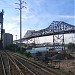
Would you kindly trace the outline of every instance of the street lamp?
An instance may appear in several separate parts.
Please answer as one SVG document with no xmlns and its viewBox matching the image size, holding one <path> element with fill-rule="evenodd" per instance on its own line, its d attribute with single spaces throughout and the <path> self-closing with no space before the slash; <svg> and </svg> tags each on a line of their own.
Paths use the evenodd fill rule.
<svg viewBox="0 0 75 75">
<path fill-rule="evenodd" d="M 16 37 L 15 49 L 15 53 L 16 52 L 17 40 L 17 35 L 15 35 Z"/>
</svg>

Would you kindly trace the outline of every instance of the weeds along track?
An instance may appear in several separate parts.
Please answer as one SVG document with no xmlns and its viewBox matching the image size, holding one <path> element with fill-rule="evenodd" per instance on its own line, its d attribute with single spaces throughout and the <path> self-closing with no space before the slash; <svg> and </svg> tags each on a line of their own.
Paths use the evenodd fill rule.
<svg viewBox="0 0 75 75">
<path fill-rule="evenodd" d="M 54 70 L 43 65 L 35 62 L 26 58 L 23 57 L 12 52 L 11 54 L 11 52 L 7 52 L 8 54 L 9 55 L 14 58 L 16 62 L 20 63 L 25 66 L 30 70 L 37 75 L 64 75 Z"/>
<path fill-rule="evenodd" d="M 0 62 L 1 60 L 0 64 L 1 62 L 0 67 L 0 75 L 36 75 L 34 73 L 29 70 L 21 64 L 20 63 L 15 61 L 14 58 L 9 56 L 6 52 L 2 51 L 0 51 L 0 57 L 1 55 L 0 60 L 1 58 Z"/>
</svg>

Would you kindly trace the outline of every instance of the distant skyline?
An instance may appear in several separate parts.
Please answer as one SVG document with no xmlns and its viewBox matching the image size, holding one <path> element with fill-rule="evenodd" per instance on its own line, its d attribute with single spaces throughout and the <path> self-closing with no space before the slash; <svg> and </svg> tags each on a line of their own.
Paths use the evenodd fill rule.
<svg viewBox="0 0 75 75">
<path fill-rule="evenodd" d="M 73 25 L 75 25 L 75 9 L 74 11 L 75 7 L 75 0 L 23 0 L 28 4 L 24 4 L 22 5 L 27 7 L 25 10 L 25 7 L 22 11 L 22 37 L 23 37 L 27 30 L 37 30 L 44 29 L 49 26 L 52 22 L 53 21 L 63 21 Z M 19 22 L 19 10 L 14 9 L 17 8 L 19 8 L 19 6 L 14 3 L 19 3 L 19 0 L 0 0 L 0 12 L 3 8 L 4 10 L 4 28 L 6 33 L 10 33 L 13 34 L 14 38 L 15 41 L 16 37 L 15 35 L 17 35 L 18 36 L 17 38 L 19 39 L 19 32 L 20 28 L 18 27 L 20 27 Z M 41 40 L 44 41 L 44 40 L 45 39 Z M 68 34 L 67 36 L 69 36 Z"/>
</svg>

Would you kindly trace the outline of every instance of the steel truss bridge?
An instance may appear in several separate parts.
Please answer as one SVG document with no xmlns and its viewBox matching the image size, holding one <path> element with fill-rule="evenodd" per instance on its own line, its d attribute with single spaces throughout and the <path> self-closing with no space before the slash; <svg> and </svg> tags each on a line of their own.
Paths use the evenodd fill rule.
<svg viewBox="0 0 75 75">
<path fill-rule="evenodd" d="M 49 25 L 50 26 L 45 29 L 43 29 L 36 31 L 27 31 L 27 33 L 23 36 L 25 37 L 21 39 L 22 42 L 29 39 L 38 37 L 49 36 L 53 35 L 53 44 L 54 48 L 58 48 L 59 49 L 61 45 L 63 51 L 64 49 L 64 34 L 75 33 L 75 26 L 64 22 L 62 21 L 54 21 Z M 19 41 L 18 39 L 17 41 Z M 58 41 L 59 39 L 59 43 Z"/>
</svg>

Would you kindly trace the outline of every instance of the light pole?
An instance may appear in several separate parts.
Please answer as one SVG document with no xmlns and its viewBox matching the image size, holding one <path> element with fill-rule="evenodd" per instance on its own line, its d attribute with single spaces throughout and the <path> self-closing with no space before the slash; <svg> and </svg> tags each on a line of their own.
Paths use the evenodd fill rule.
<svg viewBox="0 0 75 75">
<path fill-rule="evenodd" d="M 14 36 L 16 36 L 16 40 L 17 40 L 17 35 Z M 18 42 L 16 42 L 16 43 L 17 43 Z"/>
<path fill-rule="evenodd" d="M 16 52 L 17 42 L 17 35 L 15 35 L 16 37 L 15 49 L 15 53 Z"/>
</svg>

